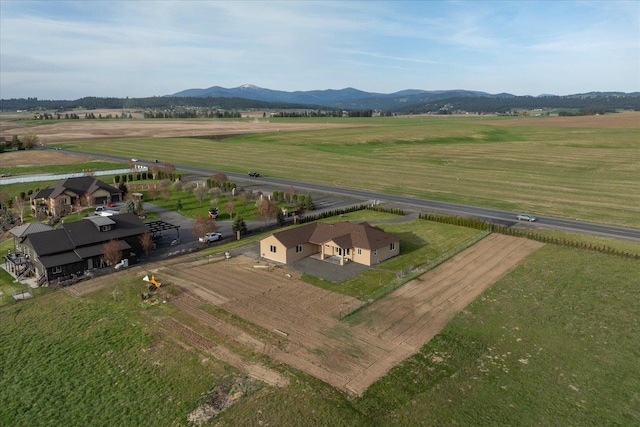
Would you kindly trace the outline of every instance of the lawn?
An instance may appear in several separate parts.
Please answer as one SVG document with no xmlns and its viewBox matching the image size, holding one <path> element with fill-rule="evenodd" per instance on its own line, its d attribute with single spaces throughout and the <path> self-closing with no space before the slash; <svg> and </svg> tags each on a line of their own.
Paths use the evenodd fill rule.
<svg viewBox="0 0 640 427">
<path fill-rule="evenodd" d="M 482 206 L 636 227 L 640 203 L 640 192 L 629 192 L 640 179 L 640 151 L 637 146 L 640 130 L 632 129 L 502 126 L 479 119 L 408 118 L 380 118 L 362 122 L 362 127 L 244 135 L 222 140 L 180 138 L 162 139 L 126 139 L 109 142 L 111 152 L 128 156 L 142 155 L 152 143 L 157 156 L 171 162 L 241 173 L 257 169 L 265 176 L 305 181 Z M 100 152 L 106 141 L 82 142 L 82 151 Z M 243 154 L 230 157 L 230 152 Z M 67 144 L 71 149 L 79 145 Z"/>
<path fill-rule="evenodd" d="M 399 223 L 386 223 L 368 220 L 373 224 L 387 232 L 400 237 L 400 255 L 382 263 L 363 273 L 351 279 L 338 283 L 332 282 L 303 274 L 302 279 L 306 282 L 325 289 L 354 297 L 366 301 L 370 299 L 378 299 L 414 276 L 404 276 L 411 271 L 430 264 L 437 260 L 442 261 L 467 247 L 471 241 L 483 233 L 478 230 L 422 220 L 415 220 Z"/>
</svg>

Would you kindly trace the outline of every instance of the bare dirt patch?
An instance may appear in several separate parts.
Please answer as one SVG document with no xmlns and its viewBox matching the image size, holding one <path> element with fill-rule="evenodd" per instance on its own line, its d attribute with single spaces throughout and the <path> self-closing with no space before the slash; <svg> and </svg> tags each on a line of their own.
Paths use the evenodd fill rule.
<svg viewBox="0 0 640 427">
<path fill-rule="evenodd" d="M 74 155 L 51 150 L 30 150 L 28 151 L 24 151 L 6 152 L 2 154 L 2 166 L 7 167 L 19 167 L 38 166 L 57 165 L 74 164 L 83 162 L 87 162 L 87 157 Z"/>
<path fill-rule="evenodd" d="M 555 127 L 599 128 L 623 128 L 636 129 L 640 128 L 640 112 L 622 112 L 622 113 L 599 115 L 564 117 L 557 116 L 551 117 L 534 117 L 520 118 L 509 120 L 487 121 L 483 123 L 499 126 L 532 126 Z"/>
<path fill-rule="evenodd" d="M 390 295 L 366 308 L 356 315 L 364 321 L 354 327 L 340 320 L 342 314 L 353 310 L 362 303 L 358 300 L 309 285 L 299 280 L 297 273 L 284 267 L 256 261 L 245 256 L 223 261 L 164 271 L 163 275 L 184 289 L 190 297 L 181 299 L 177 307 L 205 320 L 207 325 L 259 352 L 304 371 L 335 386 L 358 395 L 403 359 L 415 353 L 445 326 L 454 315 L 542 244 L 528 240 L 499 235 L 491 235 L 439 267 L 400 288 Z M 197 300 L 203 303 L 215 305 L 262 328 L 271 334 L 270 338 L 248 337 L 246 333 L 197 313 Z"/>
</svg>

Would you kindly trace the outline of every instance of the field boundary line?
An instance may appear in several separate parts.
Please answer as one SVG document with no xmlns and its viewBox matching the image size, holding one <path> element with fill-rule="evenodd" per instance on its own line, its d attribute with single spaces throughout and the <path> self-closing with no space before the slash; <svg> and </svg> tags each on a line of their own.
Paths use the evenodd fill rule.
<svg viewBox="0 0 640 427">
<path fill-rule="evenodd" d="M 340 320 L 346 319 L 397 289 L 408 282 L 417 278 L 423 274 L 435 268 L 441 264 L 452 258 L 459 253 L 465 250 L 491 234 L 491 231 L 485 230 L 480 233 L 475 235 L 458 245 L 454 248 L 442 254 L 430 262 L 419 267 L 414 268 L 408 273 L 404 275 L 399 275 L 386 285 L 373 292 L 368 300 L 365 301 L 353 310 L 343 315 Z"/>
</svg>

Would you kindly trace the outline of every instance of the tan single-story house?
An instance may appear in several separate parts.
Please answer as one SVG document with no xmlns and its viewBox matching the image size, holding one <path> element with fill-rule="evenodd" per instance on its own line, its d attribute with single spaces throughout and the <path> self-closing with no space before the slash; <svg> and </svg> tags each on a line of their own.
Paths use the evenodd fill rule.
<svg viewBox="0 0 640 427">
<path fill-rule="evenodd" d="M 90 176 L 82 176 L 84 177 L 69 178 L 59 182 L 56 186 L 41 190 L 31 196 L 31 209 L 34 217 L 39 211 L 49 216 L 59 216 L 62 212 L 71 213 L 76 206 L 90 206 L 96 204 L 103 204 L 111 202 L 118 202 L 122 200 L 122 191 L 99 180 Z"/>
<path fill-rule="evenodd" d="M 349 261 L 369 266 L 377 264 L 399 254 L 400 250 L 400 242 L 399 238 L 367 223 L 356 224 L 346 221 L 333 224 L 319 223 L 313 223 L 277 233 L 265 238 L 260 241 L 260 254 L 264 258 L 286 264 L 319 253 L 322 260 L 336 256 L 340 258 L 340 266 Z"/>
</svg>

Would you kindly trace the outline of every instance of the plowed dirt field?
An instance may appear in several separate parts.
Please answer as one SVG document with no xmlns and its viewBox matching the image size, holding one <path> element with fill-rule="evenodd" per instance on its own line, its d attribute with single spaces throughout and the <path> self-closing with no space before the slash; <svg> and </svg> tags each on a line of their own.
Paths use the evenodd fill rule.
<svg viewBox="0 0 640 427">
<path fill-rule="evenodd" d="M 355 394 L 361 394 L 372 383 L 405 358 L 415 353 L 445 326 L 454 315 L 541 245 L 530 240 L 499 235 L 491 235 L 437 268 L 408 283 L 388 296 L 364 309 L 356 316 L 363 321 L 354 327 L 341 320 L 342 315 L 360 307 L 361 301 L 315 287 L 299 280 L 299 273 L 283 267 L 240 256 L 228 260 L 163 270 L 162 276 L 183 289 L 186 294 L 179 297 L 175 306 L 199 318 L 209 327 L 253 349 L 310 374 L 326 382 Z M 271 338 L 249 336 L 247 332 L 206 315 L 198 306 L 207 304 L 215 305 L 262 328 Z M 326 268 L 340 268 L 329 263 Z"/>
</svg>

